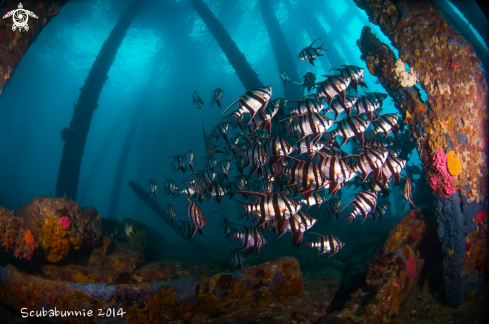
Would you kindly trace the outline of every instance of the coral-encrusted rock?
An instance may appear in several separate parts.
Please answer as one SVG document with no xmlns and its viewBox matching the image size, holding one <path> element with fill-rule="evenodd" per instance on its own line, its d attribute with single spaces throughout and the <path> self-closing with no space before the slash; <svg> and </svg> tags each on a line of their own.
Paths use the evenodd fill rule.
<svg viewBox="0 0 489 324">
<path fill-rule="evenodd" d="M 304 322 L 313 322 L 325 313 L 318 313 L 312 304 L 317 303 L 303 297 L 303 284 L 299 264 L 295 258 L 286 257 L 280 259 L 229 273 L 208 277 L 190 277 L 178 280 L 136 284 L 112 285 L 101 283 L 84 283 L 49 280 L 21 273 L 11 265 L 0 269 L 0 302 L 10 308 L 19 310 L 24 307 L 35 310 L 56 308 L 64 310 L 97 309 L 107 307 L 118 309 L 122 307 L 126 313 L 122 322 L 129 323 L 161 323 L 208 320 L 218 322 L 225 319 L 234 318 L 233 322 L 238 323 L 245 318 L 255 318 L 265 319 L 269 310 L 277 314 L 276 318 L 294 319 Z M 267 308 L 267 311 L 260 312 L 259 308 Z M 279 323 L 276 321 L 265 321 L 271 323 Z"/>
<path fill-rule="evenodd" d="M 95 247 L 101 244 L 102 235 L 101 226 L 101 217 L 93 207 L 82 209 L 73 201 L 63 198 L 44 198 L 34 198 L 32 203 L 23 205 L 17 210 L 16 215 L 0 207 L 0 235 L 3 239 L 2 244 L 7 250 L 13 250 L 15 257 L 24 257 L 30 259 L 32 255 L 53 262 L 57 262 L 64 258 L 71 249 L 76 250 L 87 247 Z"/>
<path fill-rule="evenodd" d="M 382 250 L 374 259 L 370 265 L 367 275 L 366 285 L 354 293 L 351 301 L 347 302 L 341 312 L 334 312 L 320 322 L 324 324 L 331 323 L 388 323 L 397 315 L 400 309 L 409 296 L 423 266 L 425 261 L 420 258 L 419 247 L 426 228 L 426 224 L 419 210 L 415 210 L 405 216 L 389 234 L 386 242 Z"/>
</svg>

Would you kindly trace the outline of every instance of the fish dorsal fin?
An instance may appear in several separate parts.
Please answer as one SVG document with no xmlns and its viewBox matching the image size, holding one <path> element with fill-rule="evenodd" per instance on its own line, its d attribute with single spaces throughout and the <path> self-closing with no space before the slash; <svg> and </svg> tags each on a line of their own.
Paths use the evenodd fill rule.
<svg viewBox="0 0 489 324">
<path fill-rule="evenodd" d="M 242 97 L 241 97 L 235 101 L 228 106 L 223 112 L 221 115 L 222 117 L 227 111 L 228 109 L 229 111 L 229 107 L 230 108 L 240 100 L 241 100 Z"/>
</svg>

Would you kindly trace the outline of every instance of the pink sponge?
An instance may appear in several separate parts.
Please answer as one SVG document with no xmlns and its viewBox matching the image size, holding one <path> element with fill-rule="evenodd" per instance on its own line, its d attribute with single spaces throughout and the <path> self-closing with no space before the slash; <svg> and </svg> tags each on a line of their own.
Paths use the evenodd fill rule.
<svg viewBox="0 0 489 324">
<path fill-rule="evenodd" d="M 60 219 L 60 223 L 62 227 L 66 230 L 70 225 L 70 221 L 68 217 L 61 217 Z"/>
<path fill-rule="evenodd" d="M 447 169 L 447 158 L 444 152 L 440 150 L 435 153 L 433 157 L 433 166 L 436 171 L 436 173 L 431 177 L 430 181 L 430 185 L 435 192 L 438 190 L 439 185 L 443 185 L 442 190 L 445 197 L 448 197 L 452 194 L 456 193 L 456 190 L 453 184 L 453 179 Z"/>
<path fill-rule="evenodd" d="M 416 260 L 414 257 L 410 257 L 407 261 L 406 268 L 407 272 L 413 277 L 417 276 L 416 275 Z"/>
</svg>

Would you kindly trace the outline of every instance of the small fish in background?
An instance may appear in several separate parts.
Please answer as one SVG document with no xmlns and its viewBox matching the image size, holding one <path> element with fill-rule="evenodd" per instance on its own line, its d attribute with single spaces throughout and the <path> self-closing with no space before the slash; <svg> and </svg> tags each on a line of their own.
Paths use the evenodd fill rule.
<svg viewBox="0 0 489 324">
<path fill-rule="evenodd" d="M 127 222 L 125 225 L 125 232 L 126 236 L 129 236 L 127 237 L 132 238 L 133 231 L 133 227 L 132 223 L 130 226 Z"/>
<path fill-rule="evenodd" d="M 281 77 L 283 81 L 283 85 L 285 86 L 286 82 L 290 80 L 289 77 L 288 72 L 283 70 L 280 70 L 280 77 Z"/>
<path fill-rule="evenodd" d="M 307 233 L 312 234 L 319 236 L 320 240 L 317 242 L 306 242 L 305 247 L 308 248 L 316 248 L 319 250 L 318 255 L 322 254 L 329 253 L 329 258 L 338 252 L 344 247 L 345 243 L 342 242 L 337 238 L 331 235 L 323 235 L 315 233 L 309 232 Z"/>
<path fill-rule="evenodd" d="M 308 62 L 314 66 L 314 62 L 316 57 L 319 56 L 323 56 L 326 54 L 319 51 L 328 51 L 324 49 L 321 47 L 325 44 L 324 43 L 319 46 L 320 47 L 313 47 L 314 43 L 322 38 L 322 37 L 315 40 L 308 46 L 301 50 L 298 57 L 299 60 L 307 61 Z"/>
<path fill-rule="evenodd" d="M 379 219 L 380 221 L 385 214 L 390 203 L 386 203 L 388 204 L 377 204 L 377 207 L 374 213 L 372 213 L 372 216 L 375 224 L 376 221 L 376 217 L 375 213 L 378 213 L 379 217 Z"/>
<path fill-rule="evenodd" d="M 416 207 L 412 198 L 413 188 L 411 179 L 409 175 L 410 174 L 406 172 L 406 176 L 405 183 L 403 191 L 403 195 L 406 200 L 403 205 L 403 208 L 401 209 L 404 209 L 406 204 L 409 201 L 416 209 Z"/>
<path fill-rule="evenodd" d="M 206 226 L 207 222 L 206 218 L 204 216 L 202 211 L 197 205 L 197 204 L 187 197 L 188 203 L 187 212 L 189 216 L 191 223 L 193 227 L 193 231 L 189 234 L 189 240 L 191 240 L 197 231 L 204 236 L 203 227 Z"/>
<path fill-rule="evenodd" d="M 201 109 L 204 105 L 204 103 L 200 97 L 198 95 L 197 91 L 194 91 L 193 96 L 193 105 L 194 103 L 197 107 L 197 109 Z"/>
<path fill-rule="evenodd" d="M 217 164 L 218 162 L 214 157 L 213 155 L 209 155 L 207 156 L 202 158 L 206 160 L 206 169 L 210 170 L 214 170 L 214 168 Z"/>
<path fill-rule="evenodd" d="M 249 248 L 247 255 L 251 254 L 254 250 L 258 254 L 261 247 L 267 243 L 267 240 L 263 236 L 260 230 L 257 227 L 242 225 L 245 231 L 241 232 L 234 228 L 233 233 L 231 240 L 240 239 L 243 243 L 242 250 Z"/>
<path fill-rule="evenodd" d="M 169 178 L 167 178 L 162 172 L 162 174 L 165 179 L 165 193 L 167 193 L 167 196 L 174 193 L 173 192 L 180 190 L 179 189 L 179 188 L 175 181 Z"/>
<path fill-rule="evenodd" d="M 152 195 L 154 195 L 155 199 L 157 198 L 156 195 L 157 185 L 154 180 L 150 179 L 149 180 L 150 193 L 150 197 Z"/>
<path fill-rule="evenodd" d="M 212 156 L 216 153 L 224 153 L 223 151 L 217 150 L 217 146 L 215 145 L 212 137 L 206 135 L 204 125 L 204 121 L 203 123 L 203 136 L 205 144 L 206 152 L 206 154 Z"/>
<path fill-rule="evenodd" d="M 232 222 L 226 217 L 222 215 L 221 214 L 220 221 L 220 225 L 224 227 L 224 230 L 225 238 L 228 238 L 236 229 L 233 222 Z"/>
<path fill-rule="evenodd" d="M 240 269 L 241 269 L 245 261 L 245 257 L 243 256 L 239 250 L 233 250 L 231 254 L 231 265 L 233 269 L 237 267 Z"/>
<path fill-rule="evenodd" d="M 223 96 L 223 92 L 222 89 L 218 88 L 216 88 L 216 89 L 212 91 L 211 107 L 215 103 L 217 104 L 219 108 L 221 108 L 221 104 L 220 101 Z"/>
<path fill-rule="evenodd" d="M 314 85 L 316 81 L 316 76 L 315 74 L 311 72 L 308 72 L 301 78 L 302 84 L 295 82 L 294 83 L 299 85 L 303 87 L 303 93 L 306 88 L 309 93 L 313 88 L 314 90 Z"/>
<path fill-rule="evenodd" d="M 190 237 L 192 224 L 190 222 L 186 221 L 179 220 L 179 221 L 181 224 L 179 227 L 179 232 L 181 235 L 181 237 L 186 236 Z"/>
<path fill-rule="evenodd" d="M 329 216 L 328 219 L 331 220 L 334 215 L 338 221 L 339 217 L 339 209 L 341 205 L 341 200 L 334 197 L 333 197 L 329 199 L 326 204 L 326 208 L 323 212 L 323 215 L 327 215 Z"/>
<path fill-rule="evenodd" d="M 177 213 L 175 209 L 170 203 L 166 202 L 167 204 L 167 212 L 169 216 L 168 221 L 169 223 L 173 223 L 174 218 L 177 216 Z"/>
</svg>

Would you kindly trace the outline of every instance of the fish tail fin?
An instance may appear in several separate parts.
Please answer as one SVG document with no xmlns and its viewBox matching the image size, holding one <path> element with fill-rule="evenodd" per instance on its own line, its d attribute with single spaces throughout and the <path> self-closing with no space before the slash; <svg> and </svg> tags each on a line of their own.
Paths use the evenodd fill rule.
<svg viewBox="0 0 489 324">
<path fill-rule="evenodd" d="M 344 220 L 348 220 L 350 225 L 351 225 L 355 218 L 355 215 L 351 214 L 347 216 L 346 216 Z"/>
<path fill-rule="evenodd" d="M 308 248 L 312 248 L 313 247 L 313 243 L 309 241 L 306 241 L 304 247 Z"/>
</svg>

